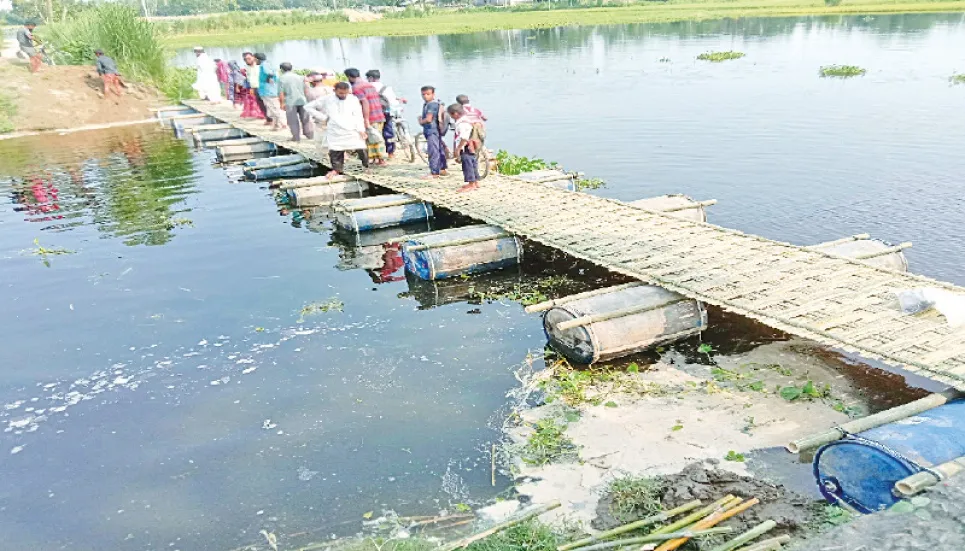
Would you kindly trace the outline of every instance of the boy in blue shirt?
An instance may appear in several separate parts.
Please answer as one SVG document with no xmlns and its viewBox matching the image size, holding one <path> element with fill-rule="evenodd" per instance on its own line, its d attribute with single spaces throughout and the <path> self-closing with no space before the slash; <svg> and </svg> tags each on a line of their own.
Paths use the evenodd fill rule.
<svg viewBox="0 0 965 551">
<path fill-rule="evenodd" d="M 421 91 L 425 103 L 419 121 L 423 129 L 423 134 L 426 139 L 429 159 L 430 174 L 426 179 L 436 178 L 448 175 L 446 157 L 442 137 L 448 129 L 448 123 L 445 116 L 446 112 L 440 101 L 435 99 L 435 88 L 431 86 L 422 86 Z"/>
</svg>

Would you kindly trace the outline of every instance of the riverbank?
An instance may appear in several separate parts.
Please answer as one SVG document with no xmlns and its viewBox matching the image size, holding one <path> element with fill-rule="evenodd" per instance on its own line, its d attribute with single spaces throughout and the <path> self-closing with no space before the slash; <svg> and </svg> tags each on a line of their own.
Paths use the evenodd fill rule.
<svg viewBox="0 0 965 551">
<path fill-rule="evenodd" d="M 419 36 L 441 34 L 460 34 L 496 30 L 545 28 L 555 27 L 667 22 L 732 18 L 859 14 L 965 12 L 965 0 L 936 0 L 859 0 L 847 1 L 837 6 L 829 6 L 822 0 L 741 0 L 731 1 L 669 0 L 671 1 L 595 8 L 529 11 L 482 9 L 434 12 L 425 17 L 387 18 L 362 22 L 323 22 L 282 26 L 253 27 L 242 31 L 235 29 L 222 31 L 214 30 L 169 36 L 165 41 L 170 47 L 180 48 L 194 46 L 231 46 L 261 44 L 286 40 L 376 36 Z"/>
<path fill-rule="evenodd" d="M 134 83 L 127 83 L 124 95 L 119 98 L 103 98 L 101 82 L 92 66 L 45 66 L 41 72 L 33 75 L 26 64 L 18 59 L 5 56 L 0 62 L 0 135 L 19 136 L 48 131 L 61 131 L 87 127 L 102 128 L 119 123 L 137 123 L 149 116 L 149 108 L 169 102 L 156 91 Z"/>
</svg>

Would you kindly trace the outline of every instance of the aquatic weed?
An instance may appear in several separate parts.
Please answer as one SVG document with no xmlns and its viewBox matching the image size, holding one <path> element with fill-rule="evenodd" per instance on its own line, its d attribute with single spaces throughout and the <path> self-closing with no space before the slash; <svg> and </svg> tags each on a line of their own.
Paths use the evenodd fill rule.
<svg viewBox="0 0 965 551">
<path fill-rule="evenodd" d="M 549 168 L 554 168 L 558 166 L 556 162 L 548 162 L 539 158 L 530 158 L 523 156 L 513 154 L 501 149 L 496 152 L 496 161 L 499 173 L 506 175 L 517 175 L 523 173 Z"/>
<path fill-rule="evenodd" d="M 598 178 L 579 178 L 576 182 L 576 187 L 577 191 L 581 191 L 589 189 L 597 189 L 602 188 L 606 186 L 606 182 L 602 179 Z"/>
<path fill-rule="evenodd" d="M 625 474 L 610 481 L 604 491 L 604 499 L 609 498 L 609 510 L 613 517 L 624 523 L 655 514 L 664 510 L 660 499 L 664 489 L 663 483 L 658 479 Z"/>
<path fill-rule="evenodd" d="M 697 56 L 698 60 L 708 61 L 717 63 L 729 60 L 739 59 L 745 56 L 744 52 L 732 51 L 722 51 L 720 52 L 706 52 Z"/>
<path fill-rule="evenodd" d="M 75 251 L 62 248 L 47 248 L 40 245 L 39 238 L 35 238 L 33 242 L 35 246 L 35 248 L 29 250 L 33 254 L 41 257 L 43 263 L 46 267 L 50 267 L 49 257 L 70 254 L 75 254 Z"/>
<path fill-rule="evenodd" d="M 866 73 L 866 69 L 852 65 L 830 65 L 820 67 L 820 76 L 823 78 L 831 77 L 836 78 L 848 78 L 858 76 L 862 76 Z"/>
<path fill-rule="evenodd" d="M 522 460 L 527 464 L 540 466 L 556 461 L 577 457 L 578 447 L 565 435 L 566 423 L 562 423 L 551 417 L 547 417 L 533 424 L 533 432 L 527 440 L 520 454 Z"/>
<path fill-rule="evenodd" d="M 303 322 L 305 317 L 315 315 L 320 313 L 337 312 L 342 312 L 344 307 L 344 303 L 336 297 L 333 297 L 324 301 L 309 303 L 301 308 L 299 322 Z"/>
<path fill-rule="evenodd" d="M 957 73 L 949 77 L 949 83 L 953 85 L 965 84 L 965 74 L 961 73 Z"/>
<path fill-rule="evenodd" d="M 733 450 L 729 450 L 724 458 L 725 461 L 736 462 L 745 462 L 746 459 L 744 455 Z"/>
</svg>

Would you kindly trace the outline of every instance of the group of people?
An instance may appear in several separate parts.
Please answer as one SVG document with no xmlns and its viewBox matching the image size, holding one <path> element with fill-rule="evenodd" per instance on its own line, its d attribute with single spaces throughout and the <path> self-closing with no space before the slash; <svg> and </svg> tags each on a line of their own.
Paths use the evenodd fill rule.
<svg viewBox="0 0 965 551">
<path fill-rule="evenodd" d="M 328 148 L 331 169 L 328 178 L 343 174 L 346 153 L 356 153 L 365 169 L 386 164 L 394 156 L 396 144 L 394 119 L 402 117 L 406 99 L 397 95 L 392 87 L 382 83 L 380 70 L 368 70 L 364 77 L 356 67 L 343 70 L 347 81 L 340 81 L 334 71 L 327 69 L 312 70 L 304 76 L 294 72 L 291 62 L 280 63 L 276 72 L 264 53 L 245 52 L 242 57 L 244 66 L 235 61 L 213 60 L 198 46 L 195 50 L 198 74 L 194 87 L 201 98 L 211 101 L 229 101 L 242 111 L 241 118 L 263 119 L 273 130 L 290 129 L 293 141 L 316 138 Z M 425 85 L 421 90 L 424 103 L 419 121 L 427 144 L 430 173 L 426 178 L 437 178 L 447 175 L 447 147 L 443 140 L 450 129 L 454 129 L 453 156 L 460 160 L 465 183 L 459 191 L 477 189 L 479 178 L 477 152 L 484 146 L 486 118 L 480 110 L 470 105 L 468 96 L 458 95 L 454 104 L 447 106 L 435 97 L 435 87 Z"/>
</svg>

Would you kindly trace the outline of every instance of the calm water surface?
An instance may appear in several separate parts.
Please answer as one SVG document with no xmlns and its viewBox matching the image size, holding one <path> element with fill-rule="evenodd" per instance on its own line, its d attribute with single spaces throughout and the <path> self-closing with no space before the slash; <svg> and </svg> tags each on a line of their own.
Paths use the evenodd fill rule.
<svg viewBox="0 0 965 551">
<path fill-rule="evenodd" d="M 6 547 L 21 549 L 229 549 L 259 540 L 262 527 L 282 534 L 310 531 L 315 535 L 354 532 L 363 513 L 388 509 L 421 515 L 460 503 L 483 503 L 509 483 L 490 484 L 489 446 L 496 439 L 517 366 L 544 344 L 539 320 L 512 303 L 448 304 L 389 269 L 364 271 L 350 249 L 331 240 L 329 227 L 280 215 L 263 186 L 235 182 L 211 157 L 152 127 L 0 142 L 0 324 L 5 344 L 0 379 L 0 462 L 0 524 Z M 891 241 L 915 241 L 909 255 L 914 271 L 963 284 L 963 109 L 965 87 L 949 87 L 947 76 L 965 69 L 965 27 L 959 14 L 816 20 L 769 20 L 544 30 L 433 37 L 288 42 L 262 47 L 273 61 L 309 66 L 377 68 L 412 100 L 425 82 L 436 85 L 445 99 L 464 92 L 488 113 L 492 145 L 553 160 L 609 181 L 600 194 L 626 200 L 672 192 L 721 201 L 710 212 L 712 222 L 797 243 L 814 243 L 864 231 Z M 818 66 L 834 63 L 861 64 L 869 75 L 846 81 L 817 78 Z M 722 64 L 697 63 L 697 53 L 723 49 L 743 50 L 747 58 Z M 303 305 L 338 297 L 345 311 L 302 317 Z M 75 254 L 38 254 L 34 240 L 47 249 L 68 249 Z M 212 50 L 217 57 L 237 57 L 242 49 Z"/>
</svg>

